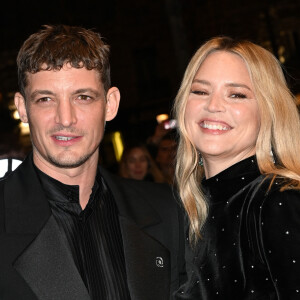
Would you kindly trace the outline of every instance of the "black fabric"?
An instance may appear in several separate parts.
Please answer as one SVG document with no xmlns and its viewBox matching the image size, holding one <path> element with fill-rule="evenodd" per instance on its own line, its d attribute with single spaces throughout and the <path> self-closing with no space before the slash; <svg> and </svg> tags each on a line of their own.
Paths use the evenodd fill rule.
<svg viewBox="0 0 300 300">
<path fill-rule="evenodd" d="M 125 251 L 125 257 L 127 269 L 127 274 L 130 286 L 131 297 L 138 300 L 146 299 L 166 300 L 171 296 L 186 279 L 184 255 L 184 238 L 182 222 L 183 215 L 181 210 L 177 204 L 174 198 L 170 198 L 170 194 L 171 187 L 166 184 L 160 184 L 121 178 L 116 176 L 108 176 L 107 171 L 101 168 L 101 172 L 109 185 L 115 199 L 122 200 L 116 202 L 120 212 L 121 226 Z M 164 260 L 164 268 L 156 266 L 156 259 L 160 257 L 165 257 L 168 252 L 171 259 Z M 171 277 L 169 297 L 164 294 L 165 289 L 160 289 L 161 284 L 168 281 Z M 152 288 L 148 289 L 149 293 L 145 293 L 147 285 L 141 290 L 142 282 L 152 282 Z M 137 226 L 141 229 L 138 231 L 132 229 Z M 145 246 L 147 244 L 147 251 L 141 251 Z M 167 266 L 170 262 L 170 268 Z M 130 258 L 134 255 L 134 259 Z"/>
<path fill-rule="evenodd" d="M 49 300 L 59 299 L 70 300 L 91 300 L 87 290 L 75 265 L 70 251 L 66 251 L 67 247 L 63 235 L 59 229 L 56 221 L 52 215 L 38 236 L 14 262 L 14 268 L 19 272 L 30 287 L 38 299 Z M 35 298 L 29 298 L 25 294 L 19 298 L 7 297 L 9 299 L 37 299 Z M 55 268 L 55 272 L 53 272 L 53 265 Z M 15 285 L 18 281 L 17 279 L 14 283 Z"/>
<path fill-rule="evenodd" d="M 130 299 L 127 283 L 125 267 L 124 251 L 123 248 L 117 208 L 111 193 L 105 183 L 98 171 L 88 204 L 83 211 L 79 203 L 79 186 L 74 186 L 66 185 L 48 176 L 36 168 L 47 199 L 48 199 L 53 214 L 61 231 L 64 235 L 66 239 L 76 265 L 81 276 L 89 292 L 91 299 L 123 300 Z"/>
<path fill-rule="evenodd" d="M 77 300 L 90 299 L 87 290 L 75 264 L 66 239 L 62 233 L 53 215 L 49 204 L 32 163 L 32 154 L 30 154 L 17 169 L 10 174 L 5 180 L 0 180 L 0 300 L 20 299 L 25 300 Z M 177 204 L 168 185 L 122 179 L 109 173 L 100 166 L 99 171 L 112 194 L 118 209 L 124 249 L 126 270 L 130 270 L 127 275 L 131 300 L 168 300 L 173 291 L 177 290 L 184 280 L 184 255 L 182 251 L 183 235 L 180 221 L 182 217 Z M 164 265 L 156 264 L 163 257 Z M 141 250 L 143 245 L 147 245 L 145 251 Z"/>
<path fill-rule="evenodd" d="M 179 289 L 174 298 L 179 299 L 196 299 L 209 300 L 214 299 L 247 300 L 293 300 L 300 299 L 300 191 L 288 190 L 283 192 L 279 191 L 281 183 L 278 179 L 268 192 L 270 180 L 260 174 L 255 157 L 251 157 L 234 165 L 213 177 L 202 182 L 209 206 L 209 214 L 202 231 L 203 237 L 193 250 L 187 245 L 189 253 L 188 258 L 190 268 L 188 282 Z M 266 250 L 265 256 L 262 249 Z"/>
</svg>

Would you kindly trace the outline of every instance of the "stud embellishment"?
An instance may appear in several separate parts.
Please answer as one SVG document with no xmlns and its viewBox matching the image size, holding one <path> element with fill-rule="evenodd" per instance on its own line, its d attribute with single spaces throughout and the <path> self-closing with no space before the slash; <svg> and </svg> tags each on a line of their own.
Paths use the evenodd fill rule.
<svg viewBox="0 0 300 300">
<path fill-rule="evenodd" d="M 156 257 L 156 266 L 160 268 L 164 267 L 164 262 L 162 257 Z"/>
</svg>

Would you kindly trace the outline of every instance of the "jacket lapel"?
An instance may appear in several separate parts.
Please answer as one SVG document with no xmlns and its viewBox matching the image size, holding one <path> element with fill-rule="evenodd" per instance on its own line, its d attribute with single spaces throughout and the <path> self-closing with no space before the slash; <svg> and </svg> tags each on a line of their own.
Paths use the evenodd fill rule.
<svg viewBox="0 0 300 300">
<path fill-rule="evenodd" d="M 115 200 L 119 211 L 119 217 L 123 241 L 128 285 L 132 300 L 164 300 L 169 299 L 170 294 L 171 263 L 169 250 L 163 245 L 163 241 L 160 242 L 161 220 L 158 214 L 142 196 L 140 192 L 135 195 L 127 191 L 132 189 L 134 191 L 134 182 L 132 187 L 130 181 L 126 181 L 126 184 L 122 185 L 122 179 L 116 178 L 113 179 L 105 170 L 101 169 L 101 173 L 113 194 Z"/>
<path fill-rule="evenodd" d="M 168 250 L 156 240 L 138 228 L 134 222 L 124 217 L 120 216 L 120 222 L 123 240 L 127 277 L 128 284 L 132 300 L 146 300 L 155 299 L 164 300 L 169 299 L 170 285 L 170 254 Z"/>
<path fill-rule="evenodd" d="M 68 249 L 61 235 L 56 222 L 53 216 L 51 216 L 37 237 L 14 263 L 14 267 L 24 279 L 38 297 L 38 299 L 48 300 L 52 299 L 79 300 L 86 300 L 90 299 L 84 284 L 78 272 Z"/>
</svg>

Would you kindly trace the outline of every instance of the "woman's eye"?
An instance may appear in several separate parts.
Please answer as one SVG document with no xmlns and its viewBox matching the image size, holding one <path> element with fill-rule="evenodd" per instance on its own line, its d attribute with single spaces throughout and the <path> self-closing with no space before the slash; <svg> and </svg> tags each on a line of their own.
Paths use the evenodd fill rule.
<svg viewBox="0 0 300 300">
<path fill-rule="evenodd" d="M 198 95 L 207 95 L 207 92 L 199 90 L 192 90 L 191 93 Z"/>
<path fill-rule="evenodd" d="M 242 99 L 247 98 L 245 94 L 239 93 L 234 93 L 229 96 L 232 98 L 241 98 Z"/>
</svg>

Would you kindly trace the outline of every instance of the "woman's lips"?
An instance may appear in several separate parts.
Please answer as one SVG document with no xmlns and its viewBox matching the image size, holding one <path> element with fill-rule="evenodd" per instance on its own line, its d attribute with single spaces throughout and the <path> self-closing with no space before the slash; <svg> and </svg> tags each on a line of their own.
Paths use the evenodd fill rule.
<svg viewBox="0 0 300 300">
<path fill-rule="evenodd" d="M 224 122 L 216 121 L 212 121 L 204 120 L 199 122 L 199 126 L 204 129 L 212 130 L 225 131 L 231 130 L 232 128 L 231 126 Z"/>
</svg>

